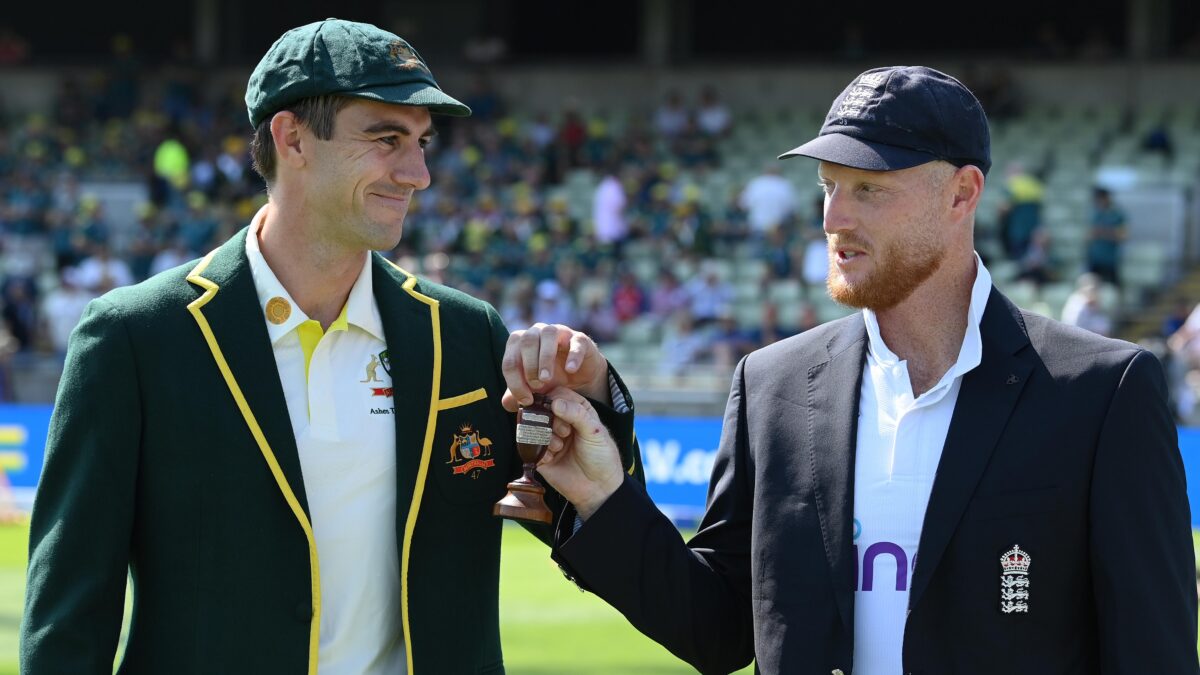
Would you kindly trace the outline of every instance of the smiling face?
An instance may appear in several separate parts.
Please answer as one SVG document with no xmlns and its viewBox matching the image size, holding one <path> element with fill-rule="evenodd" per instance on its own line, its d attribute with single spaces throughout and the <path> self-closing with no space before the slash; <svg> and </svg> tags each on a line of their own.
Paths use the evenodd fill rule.
<svg viewBox="0 0 1200 675">
<path fill-rule="evenodd" d="M 955 171 L 949 163 L 933 162 L 908 169 L 893 171 L 865 171 L 822 161 L 817 172 L 825 193 L 824 224 L 830 261 L 827 285 L 831 298 L 847 306 L 882 311 L 899 305 L 939 269 L 946 257 L 947 245 L 943 230 L 947 200 L 943 198 L 947 181 Z"/>
<path fill-rule="evenodd" d="M 430 179 L 423 150 L 434 134 L 430 113 L 426 108 L 388 104 L 364 100 L 353 102 L 337 113 L 332 138 L 322 141 L 306 131 L 306 139 L 312 151 L 304 186 L 306 209 L 327 226 L 323 234 L 329 243 L 353 250 L 390 250 L 398 244 L 402 234 L 404 219 L 415 191 L 429 187 Z"/>
</svg>

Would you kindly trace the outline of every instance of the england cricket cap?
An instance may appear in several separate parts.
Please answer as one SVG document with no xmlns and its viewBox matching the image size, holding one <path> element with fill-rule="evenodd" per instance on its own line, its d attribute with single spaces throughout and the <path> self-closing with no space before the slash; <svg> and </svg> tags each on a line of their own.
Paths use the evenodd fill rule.
<svg viewBox="0 0 1200 675">
<path fill-rule="evenodd" d="M 442 91 L 423 59 L 404 39 L 373 25 L 330 18 L 289 30 L 276 41 L 258 64 L 249 79 L 245 99 L 251 124 L 255 127 L 275 113 L 302 99 L 325 95 L 342 95 L 402 105 L 427 107 L 432 113 L 454 116 L 468 116 L 472 113 L 467 106 Z"/>
<path fill-rule="evenodd" d="M 983 108 L 974 95 L 957 79 L 936 70 L 920 66 L 893 66 L 869 70 L 857 76 L 835 100 L 816 138 L 782 155 L 780 159 L 803 156 L 860 169 L 882 171 L 905 169 L 936 160 L 944 160 L 958 166 L 975 165 L 986 175 L 991 165 L 989 127 Z"/>
</svg>

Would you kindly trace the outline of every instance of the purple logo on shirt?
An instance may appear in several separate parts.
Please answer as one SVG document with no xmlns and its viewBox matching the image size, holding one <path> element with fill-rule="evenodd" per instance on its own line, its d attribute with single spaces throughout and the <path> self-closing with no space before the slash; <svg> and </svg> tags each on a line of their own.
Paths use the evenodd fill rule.
<svg viewBox="0 0 1200 675">
<path fill-rule="evenodd" d="M 890 555 L 893 559 L 896 568 L 895 583 L 894 591 L 907 591 L 909 580 L 909 561 L 905 550 L 900 546 L 892 542 L 882 541 L 870 544 L 860 556 L 860 548 L 858 544 L 853 544 L 855 591 L 875 591 L 875 564 L 878 557 L 882 555 Z M 859 520 L 854 519 L 854 539 L 856 540 L 861 536 L 862 526 Z M 915 568 L 915 555 L 912 563 Z M 879 590 L 890 590 L 886 587 Z"/>
</svg>

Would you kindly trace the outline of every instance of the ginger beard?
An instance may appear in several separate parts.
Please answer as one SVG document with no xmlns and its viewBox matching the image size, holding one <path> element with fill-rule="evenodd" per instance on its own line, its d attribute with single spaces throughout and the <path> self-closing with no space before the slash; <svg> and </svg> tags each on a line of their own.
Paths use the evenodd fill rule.
<svg viewBox="0 0 1200 675">
<path fill-rule="evenodd" d="M 937 237 L 937 221 L 931 208 L 915 223 L 897 223 L 900 234 L 876 249 L 854 235 L 842 233 L 827 236 L 830 266 L 827 278 L 827 289 L 833 300 L 846 306 L 878 312 L 893 308 L 905 300 L 940 268 L 946 254 L 946 244 Z M 867 275 L 852 282 L 838 270 L 838 245 L 853 246 L 866 252 L 873 264 Z"/>
</svg>

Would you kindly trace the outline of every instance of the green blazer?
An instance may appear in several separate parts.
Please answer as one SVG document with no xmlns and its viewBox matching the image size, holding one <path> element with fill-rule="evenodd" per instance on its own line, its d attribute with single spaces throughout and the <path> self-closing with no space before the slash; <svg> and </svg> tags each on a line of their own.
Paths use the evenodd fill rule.
<svg viewBox="0 0 1200 675">
<path fill-rule="evenodd" d="M 117 289 L 92 302 L 72 337 L 47 440 L 46 460 L 33 511 L 26 603 L 20 646 L 23 673 L 111 673 L 120 630 L 127 574 L 133 589 L 132 623 L 120 673 L 316 673 L 321 603 L 318 561 L 294 434 L 244 247 L 244 230 L 205 258 L 132 287 Z M 502 522 L 490 510 L 521 467 L 514 448 L 515 418 L 499 405 L 506 387 L 499 365 L 508 333 L 492 306 L 454 290 L 419 279 L 373 253 L 374 295 L 383 320 L 394 390 L 397 464 L 396 537 L 400 561 L 402 622 L 410 675 L 503 673 L 497 599 Z M 597 406 L 621 448 L 627 470 L 641 479 L 641 467 L 633 436 L 633 415 Z M 464 425 L 492 444 L 472 465 L 453 451 Z M 575 518 L 560 496 L 550 493 L 547 499 L 555 513 Z M 531 526 L 529 531 L 549 542 L 553 526 Z"/>
</svg>

